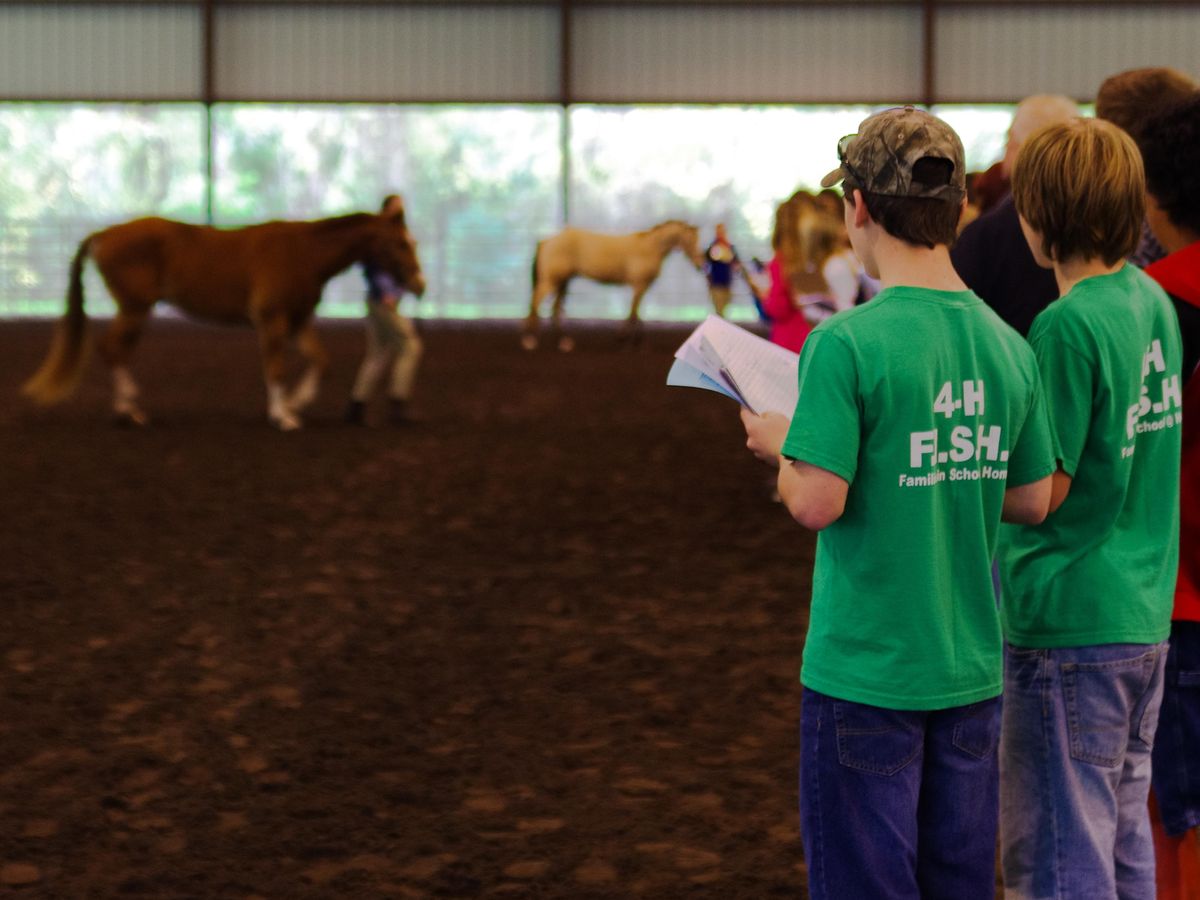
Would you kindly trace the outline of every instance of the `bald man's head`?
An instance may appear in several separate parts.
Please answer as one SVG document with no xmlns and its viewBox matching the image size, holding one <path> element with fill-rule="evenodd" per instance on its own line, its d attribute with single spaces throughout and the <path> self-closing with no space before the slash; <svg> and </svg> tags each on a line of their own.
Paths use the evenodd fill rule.
<svg viewBox="0 0 1200 900">
<path fill-rule="evenodd" d="M 1016 155 L 1031 134 L 1045 127 L 1074 119 L 1079 115 L 1079 104 L 1060 94 L 1035 94 L 1016 104 L 1016 111 L 1013 115 L 1013 124 L 1008 126 L 1008 143 L 1004 148 L 1004 158 L 1000 162 L 1000 169 L 1005 178 L 1012 178 Z"/>
<path fill-rule="evenodd" d="M 1009 131 L 1020 146 L 1035 132 L 1050 125 L 1063 123 L 1080 115 L 1079 107 L 1075 101 L 1063 95 L 1044 94 L 1029 97 L 1022 101 L 1017 108 Z"/>
<path fill-rule="evenodd" d="M 1063 95 L 1051 94 L 1029 96 L 1018 105 L 1010 126 L 1005 154 L 1002 164 L 1002 170 L 1006 176 L 1011 176 L 1013 166 L 1020 148 L 1031 135 L 1045 127 L 1066 122 L 1081 115 L 1076 101 Z"/>
</svg>

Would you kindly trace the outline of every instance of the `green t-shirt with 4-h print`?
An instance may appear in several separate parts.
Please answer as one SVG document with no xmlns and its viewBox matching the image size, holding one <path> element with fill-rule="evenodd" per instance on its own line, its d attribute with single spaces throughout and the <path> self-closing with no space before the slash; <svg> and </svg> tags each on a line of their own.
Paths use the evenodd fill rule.
<svg viewBox="0 0 1200 900">
<path fill-rule="evenodd" d="M 833 697 L 894 709 L 942 709 L 996 697 L 1002 689 L 1002 638 L 991 573 L 1005 488 L 1034 482 L 1053 472 L 1053 457 L 1034 356 L 1026 342 L 973 293 L 890 286 L 866 304 L 828 319 L 810 334 L 801 352 L 798 400 L 782 453 L 833 472 L 850 483 L 844 514 L 818 534 L 811 614 L 800 677 L 805 686 Z"/>
<path fill-rule="evenodd" d="M 1072 482 L 1064 504 L 1036 527 L 1005 526 L 1002 537 L 1003 617 L 1006 639 L 1017 646 L 1064 647 L 1117 643 L 1155 643 L 1168 637 L 1178 557 L 1181 394 L 1181 347 L 1177 317 L 1163 289 L 1138 269 L 1128 264 L 1115 273 L 1085 279 L 1036 317 L 1028 337 L 1039 363 L 1057 460 Z"/>
</svg>

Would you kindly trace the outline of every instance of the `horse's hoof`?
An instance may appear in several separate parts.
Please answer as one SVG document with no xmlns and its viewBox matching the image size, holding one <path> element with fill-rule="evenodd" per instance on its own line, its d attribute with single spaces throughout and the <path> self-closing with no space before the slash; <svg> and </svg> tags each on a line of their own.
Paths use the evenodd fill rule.
<svg viewBox="0 0 1200 900">
<path fill-rule="evenodd" d="M 644 336 L 644 331 L 643 326 L 640 320 L 635 320 L 631 321 L 627 320 L 621 327 L 618 332 L 618 344 L 622 346 L 627 346 L 631 349 L 637 349 L 641 346 Z"/>
<path fill-rule="evenodd" d="M 271 422 L 280 432 L 290 432 L 298 430 L 302 427 L 301 421 L 293 415 L 285 415 L 284 416 L 272 417 Z"/>
<path fill-rule="evenodd" d="M 140 428 L 149 425 L 149 418 L 144 412 L 139 409 L 133 409 L 131 410 L 123 410 L 114 412 L 114 423 L 117 427 L 126 428 Z"/>
<path fill-rule="evenodd" d="M 522 335 L 520 342 L 523 349 L 527 351 L 532 351 L 537 349 L 539 341 L 536 335 L 527 333 Z"/>
<path fill-rule="evenodd" d="M 300 389 L 295 391 L 286 399 L 285 404 L 288 411 L 294 415 L 298 415 L 306 409 L 313 403 L 317 396 L 317 392 L 310 389 Z"/>
<path fill-rule="evenodd" d="M 572 337 L 564 336 L 559 339 L 557 346 L 559 351 L 565 353 L 571 352 L 575 349 L 576 343 Z"/>
</svg>

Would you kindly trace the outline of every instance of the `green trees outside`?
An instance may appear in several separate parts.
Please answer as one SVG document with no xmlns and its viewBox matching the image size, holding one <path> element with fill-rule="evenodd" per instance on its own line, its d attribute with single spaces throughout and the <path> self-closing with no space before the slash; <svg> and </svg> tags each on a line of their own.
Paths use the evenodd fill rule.
<svg viewBox="0 0 1200 900">
<path fill-rule="evenodd" d="M 836 142 L 841 135 L 852 132 L 871 109 L 865 107 L 576 107 L 571 110 L 570 172 L 570 217 L 572 224 L 601 231 L 633 231 L 669 218 L 683 219 L 701 227 L 702 242 L 710 240 L 716 223 L 723 221 L 742 258 L 770 258 L 770 238 L 776 206 L 799 188 L 817 189 L 820 178 L 836 164 Z M 677 253 L 666 259 L 662 273 L 643 301 L 644 317 L 698 319 L 710 310 L 705 280 Z M 628 290 L 572 284 L 571 314 L 622 316 L 628 311 Z M 729 315 L 740 319 L 754 316 L 746 285 L 738 283 Z"/>
<path fill-rule="evenodd" d="M 404 194 L 429 286 L 421 313 L 428 316 L 510 318 L 524 315 L 528 304 L 531 259 L 537 241 L 569 223 L 612 233 L 639 230 L 671 217 L 699 224 L 705 241 L 718 220 L 725 222 L 744 257 L 767 254 L 774 206 L 798 187 L 812 187 L 835 163 L 835 143 L 871 111 L 865 107 L 656 107 L 458 106 L 218 104 L 211 111 L 213 223 L 234 226 L 277 218 L 315 218 L 375 208 L 387 192 Z M 0 108 L 0 316 L 60 314 L 69 258 L 83 236 L 106 224 L 152 214 L 202 223 L 207 215 L 206 111 L 200 104 L 2 104 Z M 644 304 L 646 318 L 685 319 L 703 315 L 707 301 L 703 279 L 675 254 Z M 990 164 L 995 147 L 1001 147 L 1011 107 L 952 108 L 976 169 Z M 568 312 L 575 317 L 616 317 L 627 311 L 627 290 L 574 284 Z M 331 282 L 320 310 L 324 315 L 357 315 L 361 312 L 362 278 L 353 270 Z M 101 315 L 112 308 L 93 273 L 89 275 L 88 310 Z M 741 303 L 734 315 L 750 316 L 749 303 Z"/>
<path fill-rule="evenodd" d="M 0 316 L 58 314 L 61 310 L 68 262 L 78 242 L 91 231 L 106 224 L 141 215 L 159 214 L 191 221 L 204 221 L 203 108 L 200 104 L 149 105 L 0 103 Z M 89 283 L 89 308 L 100 314 L 112 309 L 98 283 Z"/>
<path fill-rule="evenodd" d="M 561 111 L 554 107 L 521 108 L 265 106 L 218 106 L 214 117 L 215 193 L 214 216 L 217 225 L 234 225 L 274 218 L 314 218 L 358 210 L 376 210 L 386 193 L 403 194 L 429 287 L 422 309 L 424 315 L 464 317 L 512 317 L 527 303 L 529 259 L 537 236 L 553 231 L 560 218 L 561 164 L 558 148 Z M 360 314 L 362 298 L 361 276 L 352 271 L 331 282 L 321 309 L 325 314 Z"/>
</svg>

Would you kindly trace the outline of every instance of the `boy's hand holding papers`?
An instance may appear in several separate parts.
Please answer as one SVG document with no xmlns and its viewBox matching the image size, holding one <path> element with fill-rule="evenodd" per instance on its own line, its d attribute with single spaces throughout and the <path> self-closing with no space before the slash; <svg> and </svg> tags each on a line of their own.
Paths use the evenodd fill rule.
<svg viewBox="0 0 1200 900">
<path fill-rule="evenodd" d="M 739 413 L 747 435 L 747 446 L 757 459 L 776 467 L 780 465 L 781 449 L 790 425 L 790 419 L 780 413 L 772 412 L 757 415 L 744 407 Z"/>
<path fill-rule="evenodd" d="M 799 356 L 717 316 L 710 314 L 675 353 L 675 360 L 666 380 L 669 385 L 697 387 L 715 391 L 733 399 L 753 413 L 778 412 L 789 418 L 794 410 L 798 395 L 797 374 Z"/>
</svg>

